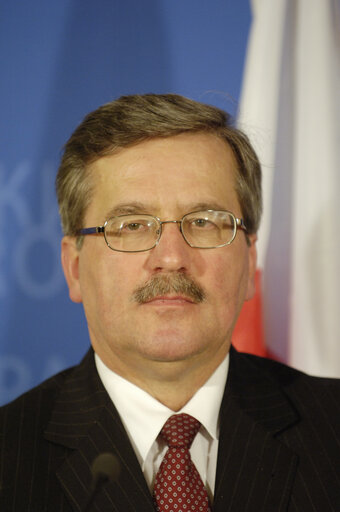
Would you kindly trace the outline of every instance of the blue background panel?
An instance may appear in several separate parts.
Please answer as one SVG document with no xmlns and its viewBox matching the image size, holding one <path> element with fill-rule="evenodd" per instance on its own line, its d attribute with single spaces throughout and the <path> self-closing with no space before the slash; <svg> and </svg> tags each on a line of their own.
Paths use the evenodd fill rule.
<svg viewBox="0 0 340 512">
<path fill-rule="evenodd" d="M 26 1 L 2 2 L 0 9 L 0 59 L 1 69 L 0 92 L 1 109 L 0 132 L 0 403 L 5 403 L 57 371 L 78 362 L 90 344 L 82 307 L 70 302 L 60 263 L 60 248 L 61 232 L 54 189 L 54 182 L 63 145 L 76 126 L 89 111 L 123 94 L 153 92 L 160 93 L 173 92 L 222 107 L 235 115 L 239 97 L 251 14 L 248 0 L 99 0 L 95 3 L 91 0 Z"/>
</svg>

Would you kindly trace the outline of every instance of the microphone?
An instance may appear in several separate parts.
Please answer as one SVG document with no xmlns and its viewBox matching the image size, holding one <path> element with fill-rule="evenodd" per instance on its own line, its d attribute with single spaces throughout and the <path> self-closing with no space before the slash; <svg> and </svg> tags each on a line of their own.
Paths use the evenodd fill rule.
<svg viewBox="0 0 340 512">
<path fill-rule="evenodd" d="M 108 480 L 112 482 L 117 481 L 120 471 L 120 465 L 118 460 L 116 456 L 111 453 L 100 453 L 94 460 L 91 466 L 92 480 L 90 490 L 89 498 L 84 509 L 84 512 L 88 512 L 90 510 L 90 506 L 93 504 L 93 500 L 98 490 L 103 483 Z"/>
</svg>

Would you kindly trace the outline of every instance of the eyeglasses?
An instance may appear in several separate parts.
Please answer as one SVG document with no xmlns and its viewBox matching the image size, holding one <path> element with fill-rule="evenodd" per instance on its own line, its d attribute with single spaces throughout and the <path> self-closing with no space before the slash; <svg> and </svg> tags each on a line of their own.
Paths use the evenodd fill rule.
<svg viewBox="0 0 340 512">
<path fill-rule="evenodd" d="M 141 252 L 151 250 L 158 244 L 162 234 L 162 225 L 170 223 L 175 223 L 179 225 L 180 232 L 188 245 L 193 248 L 207 249 L 223 247 L 232 243 L 236 235 L 238 229 L 247 230 L 242 219 L 235 217 L 233 213 L 226 211 L 205 210 L 192 212 L 185 215 L 179 220 L 172 220 L 162 221 L 157 217 L 145 214 L 132 214 L 115 216 L 109 219 L 101 226 L 85 228 L 78 231 L 77 235 L 86 235 L 103 233 L 107 246 L 114 251 L 125 252 Z"/>
</svg>

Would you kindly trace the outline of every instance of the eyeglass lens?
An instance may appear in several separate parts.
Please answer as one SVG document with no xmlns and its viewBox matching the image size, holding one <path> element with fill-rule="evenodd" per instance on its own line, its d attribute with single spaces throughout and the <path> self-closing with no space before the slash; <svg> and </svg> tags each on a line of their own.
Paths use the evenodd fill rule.
<svg viewBox="0 0 340 512">
<path fill-rule="evenodd" d="M 105 238 L 108 245 L 113 249 L 118 251 L 129 252 L 144 251 L 153 248 L 157 243 L 161 234 L 162 228 L 162 223 L 156 218 L 150 215 L 134 214 L 130 215 L 118 216 L 108 220 L 105 226 Z M 181 224 L 181 230 L 184 238 L 189 245 L 196 248 L 213 248 L 229 244 L 234 239 L 236 231 L 236 222 L 234 217 L 231 213 L 223 211 L 200 211 L 187 214 L 183 218 Z"/>
</svg>

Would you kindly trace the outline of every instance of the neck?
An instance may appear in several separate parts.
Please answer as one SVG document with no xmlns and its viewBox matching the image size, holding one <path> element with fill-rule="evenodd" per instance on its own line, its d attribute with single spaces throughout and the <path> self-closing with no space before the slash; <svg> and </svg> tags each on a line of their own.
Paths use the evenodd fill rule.
<svg viewBox="0 0 340 512">
<path fill-rule="evenodd" d="M 131 366 L 126 367 L 120 360 L 118 365 L 118 362 L 112 358 L 104 357 L 108 354 L 103 354 L 96 350 L 97 353 L 105 365 L 113 371 L 142 389 L 164 405 L 175 412 L 179 411 L 194 395 L 206 382 L 227 355 L 228 350 L 225 350 L 218 354 L 211 360 L 204 359 L 202 364 L 201 358 L 198 356 L 189 360 L 166 362 L 150 361 L 146 364 L 138 365 L 132 368 Z"/>
</svg>

